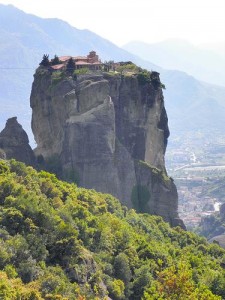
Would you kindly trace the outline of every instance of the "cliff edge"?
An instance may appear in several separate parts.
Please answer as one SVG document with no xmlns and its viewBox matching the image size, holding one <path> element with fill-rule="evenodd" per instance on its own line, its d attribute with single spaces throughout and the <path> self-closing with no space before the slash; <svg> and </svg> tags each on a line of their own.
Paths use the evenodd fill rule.
<svg viewBox="0 0 225 300">
<path fill-rule="evenodd" d="M 77 73 L 71 76 L 62 70 L 57 71 L 41 66 L 36 70 L 30 100 L 32 111 L 32 128 L 37 145 L 35 153 L 38 158 L 47 162 L 54 163 L 64 179 L 77 182 L 80 186 L 111 194 L 119 198 L 124 205 L 135 208 L 139 212 L 145 212 L 162 216 L 167 221 L 174 226 L 179 224 L 177 209 L 178 202 L 177 191 L 172 179 L 167 176 L 165 167 L 164 158 L 169 132 L 159 74 L 155 72 L 147 73 L 142 71 L 122 73 L 112 72 L 95 72 L 84 74 Z"/>
</svg>

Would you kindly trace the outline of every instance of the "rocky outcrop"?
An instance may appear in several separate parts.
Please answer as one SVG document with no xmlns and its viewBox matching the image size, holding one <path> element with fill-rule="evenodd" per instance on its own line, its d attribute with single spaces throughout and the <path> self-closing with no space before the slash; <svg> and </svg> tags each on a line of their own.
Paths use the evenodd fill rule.
<svg viewBox="0 0 225 300">
<path fill-rule="evenodd" d="M 7 159 L 9 159 L 13 158 L 19 161 L 23 162 L 28 165 L 34 165 L 35 161 L 35 157 L 33 152 L 29 144 L 29 142 L 28 137 L 26 133 L 23 129 L 21 125 L 17 122 L 17 119 L 18 118 L 14 117 L 7 120 L 5 128 L 1 131 L 0 136 L 0 148 L 4 152 Z"/>
<path fill-rule="evenodd" d="M 174 183 L 166 174 L 164 158 L 169 133 L 165 108 L 158 73 L 152 72 L 147 82 L 141 81 L 137 74 L 124 75 L 107 73 L 82 75 L 75 79 L 56 72 L 52 74 L 48 69 L 38 68 L 34 77 L 31 96 L 32 120 L 32 128 L 37 145 L 35 152 L 37 156 L 43 156 L 44 160 L 55 159 L 59 164 L 64 178 L 77 181 L 79 185 L 99 191 L 112 194 L 120 199 L 122 203 L 129 207 L 133 207 L 138 211 L 160 215 L 172 224 L 178 225 L 179 221 L 177 211 L 177 192 Z"/>
</svg>

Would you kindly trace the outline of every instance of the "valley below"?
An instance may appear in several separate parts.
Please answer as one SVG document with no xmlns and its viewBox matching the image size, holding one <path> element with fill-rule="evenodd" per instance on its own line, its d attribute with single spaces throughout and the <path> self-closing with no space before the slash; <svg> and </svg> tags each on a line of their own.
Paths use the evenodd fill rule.
<svg viewBox="0 0 225 300">
<path fill-rule="evenodd" d="M 184 222 L 188 229 L 193 230 L 201 224 L 202 219 L 210 215 L 218 213 L 220 205 L 225 202 L 225 134 L 220 130 L 215 131 L 203 132 L 199 131 L 174 134 L 170 137 L 167 149 L 166 160 L 168 173 L 174 180 L 178 190 L 179 200 L 179 215 Z"/>
</svg>

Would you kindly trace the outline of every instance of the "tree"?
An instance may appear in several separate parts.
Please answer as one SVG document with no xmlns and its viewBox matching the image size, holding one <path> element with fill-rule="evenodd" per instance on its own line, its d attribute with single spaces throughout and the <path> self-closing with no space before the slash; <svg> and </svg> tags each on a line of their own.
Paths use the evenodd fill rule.
<svg viewBox="0 0 225 300">
<path fill-rule="evenodd" d="M 147 286 L 149 285 L 152 278 L 152 276 L 149 269 L 150 269 L 149 266 L 145 265 L 142 265 L 140 268 L 135 270 L 135 278 L 133 282 L 133 294 L 135 299 L 141 299 L 144 291 Z"/>
<path fill-rule="evenodd" d="M 125 73 L 134 72 L 135 72 L 136 68 L 137 68 L 136 65 L 131 62 L 128 62 L 124 63 L 120 63 L 120 67 L 119 65 L 116 69 L 116 71 L 120 73 L 120 75 L 124 75 Z"/>
<path fill-rule="evenodd" d="M 60 61 L 58 56 L 56 55 L 55 55 L 51 62 L 53 66 L 54 65 L 60 64 Z"/>
<path fill-rule="evenodd" d="M 72 58 L 72 57 L 68 60 L 67 64 L 66 69 L 69 74 L 72 74 L 74 72 L 75 68 L 75 63 Z"/>
<path fill-rule="evenodd" d="M 45 67 L 50 65 L 49 59 L 49 55 L 45 54 L 44 53 L 42 60 L 39 65 L 44 66 L 45 66 Z"/>
<path fill-rule="evenodd" d="M 125 285 L 129 285 L 128 284 L 131 279 L 131 272 L 130 270 L 128 257 L 123 253 L 121 253 L 115 257 L 114 265 L 114 269 L 116 278 L 120 279 L 121 281 L 122 279 L 125 284 Z"/>
<path fill-rule="evenodd" d="M 124 291 L 126 298 L 127 300 L 131 294 L 131 291 L 132 283 L 130 282 L 132 278 L 132 275 L 129 264 L 129 260 L 126 254 L 122 253 L 121 253 L 115 257 L 114 264 L 114 274 L 117 280 L 118 279 L 119 279 L 123 281 L 125 287 Z"/>
<path fill-rule="evenodd" d="M 123 281 L 119 279 L 115 279 L 111 282 L 110 283 L 108 287 L 110 296 L 114 298 L 112 299 L 119 300 L 125 299 L 124 290 L 125 290 L 125 286 Z"/>
</svg>

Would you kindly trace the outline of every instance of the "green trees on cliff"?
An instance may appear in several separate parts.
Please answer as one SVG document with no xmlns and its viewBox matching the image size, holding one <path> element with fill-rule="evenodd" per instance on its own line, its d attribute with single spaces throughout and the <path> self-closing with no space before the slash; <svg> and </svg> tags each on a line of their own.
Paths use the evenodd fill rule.
<svg viewBox="0 0 225 300">
<path fill-rule="evenodd" d="M 52 65 L 55 65 L 60 64 L 60 61 L 58 56 L 56 55 L 55 55 L 51 62 Z"/>
<path fill-rule="evenodd" d="M 46 67 L 50 65 L 49 56 L 50 55 L 44 54 L 41 63 L 40 61 L 40 66 L 42 66 Z"/>
<path fill-rule="evenodd" d="M 121 205 L 118 200 L 109 195 L 98 193 L 93 190 L 87 190 L 59 180 L 55 176 L 44 171 L 37 172 L 32 168 L 15 161 L 0 161 L 0 299 L 11 300 L 22 299 L 26 300 L 55 299 L 80 299 L 101 300 L 108 294 L 113 300 L 132 299 L 164 299 L 168 300 L 181 299 L 199 300 L 224 298 L 225 282 L 225 271 L 221 266 L 225 258 L 225 251 L 216 244 L 208 244 L 206 240 L 190 232 L 186 232 L 179 228 L 172 228 L 159 217 L 146 214 L 138 214 L 133 210 L 129 210 Z"/>
</svg>

